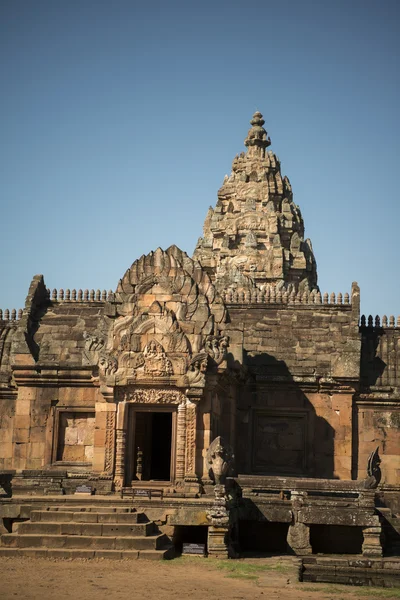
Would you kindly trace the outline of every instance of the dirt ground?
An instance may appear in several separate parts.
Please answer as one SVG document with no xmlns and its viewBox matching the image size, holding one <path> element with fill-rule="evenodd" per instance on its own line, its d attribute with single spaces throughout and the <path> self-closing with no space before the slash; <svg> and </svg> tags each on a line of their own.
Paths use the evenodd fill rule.
<svg viewBox="0 0 400 600">
<path fill-rule="evenodd" d="M 83 560 L 60 560 L 25 558 L 0 557 L 0 600 L 101 600 L 134 600 L 143 598 L 147 600 L 267 600 L 276 598 L 280 600 L 301 600 L 305 599 L 326 600 L 334 599 L 363 600 L 374 598 L 400 598 L 400 589 L 359 588 L 337 585 L 301 583 L 297 581 L 297 569 L 296 560 L 291 558 L 277 558 L 249 559 L 237 561 L 219 561 L 194 557 L 184 557 L 170 561 L 155 562 L 143 560 L 130 561 L 105 559 Z"/>
</svg>

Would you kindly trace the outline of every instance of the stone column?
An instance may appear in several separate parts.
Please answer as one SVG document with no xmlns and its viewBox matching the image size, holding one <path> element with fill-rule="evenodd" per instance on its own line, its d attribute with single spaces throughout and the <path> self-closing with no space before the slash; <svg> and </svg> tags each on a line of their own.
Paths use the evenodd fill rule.
<svg viewBox="0 0 400 600">
<path fill-rule="evenodd" d="M 229 558 L 229 531 L 228 527 L 222 527 L 208 526 L 208 538 L 207 542 L 209 558 L 210 557 L 219 559 L 224 558 Z"/>
<path fill-rule="evenodd" d="M 382 527 L 378 515 L 374 515 L 372 518 L 373 523 L 369 526 L 363 528 L 363 536 L 362 553 L 364 556 L 377 557 L 381 557 L 383 553 L 382 548 Z"/>
<path fill-rule="evenodd" d="M 218 558 L 227 558 L 231 556 L 230 539 L 230 518 L 228 502 L 227 502 L 225 485 L 218 484 L 214 486 L 214 501 L 211 507 L 207 512 L 207 518 L 209 522 L 208 533 L 208 551 L 209 557 Z"/>
<path fill-rule="evenodd" d="M 312 553 L 312 548 L 310 542 L 310 531 L 309 526 L 303 523 L 296 522 L 290 525 L 288 530 L 287 541 L 289 547 L 295 555 L 304 555 Z"/>
<path fill-rule="evenodd" d="M 293 491 L 291 493 L 292 506 L 293 522 L 290 524 L 288 532 L 287 541 L 289 548 L 295 555 L 304 555 L 312 553 L 312 548 L 310 542 L 310 530 L 309 525 L 307 525 L 301 521 L 301 511 L 307 492 Z"/>
</svg>

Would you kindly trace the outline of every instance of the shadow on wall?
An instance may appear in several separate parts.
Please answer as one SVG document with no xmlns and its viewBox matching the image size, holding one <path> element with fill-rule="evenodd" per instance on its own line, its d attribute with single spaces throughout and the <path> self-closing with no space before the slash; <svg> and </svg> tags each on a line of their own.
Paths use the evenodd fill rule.
<svg viewBox="0 0 400 600">
<path fill-rule="evenodd" d="M 384 373 L 387 365 L 377 353 L 381 339 L 385 334 L 384 330 L 380 328 L 361 327 L 362 340 L 361 349 L 361 363 L 360 367 L 361 377 L 361 382 L 362 386 L 367 387 L 378 384 Z"/>
<path fill-rule="evenodd" d="M 314 407 L 293 377 L 285 363 L 266 353 L 255 356 L 245 355 L 244 363 L 249 371 L 247 380 L 241 390 L 238 403 L 236 457 L 237 471 L 243 474 L 327 478 L 334 478 L 334 430 L 327 420 L 317 415 Z"/>
</svg>

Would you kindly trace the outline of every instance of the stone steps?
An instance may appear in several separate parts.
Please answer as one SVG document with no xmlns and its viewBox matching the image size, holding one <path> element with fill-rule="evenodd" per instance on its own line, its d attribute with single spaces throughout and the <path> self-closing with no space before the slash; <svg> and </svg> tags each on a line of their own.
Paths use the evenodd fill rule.
<svg viewBox="0 0 400 600">
<path fill-rule="evenodd" d="M 118 537 L 127 536 L 134 537 L 150 535 L 154 533 L 154 524 L 151 522 L 140 524 L 100 523 L 96 523 L 56 522 L 31 522 L 27 522 L 17 523 L 14 527 L 15 531 L 20 535 L 31 534 L 54 535 L 85 536 L 107 536 Z"/>
<path fill-rule="evenodd" d="M 379 512 L 380 512 L 383 518 L 382 525 L 383 531 L 385 538 L 385 552 L 390 555 L 400 556 L 400 518 L 393 515 L 389 508 L 379 508 Z"/>
<path fill-rule="evenodd" d="M 1 547 L 22 548 L 62 548 L 71 549 L 110 550 L 159 550 L 167 544 L 168 538 L 162 534 L 151 536 L 120 537 L 85 535 L 59 535 L 9 533 L 1 536 Z"/>
<path fill-rule="evenodd" d="M 155 559 L 173 558 L 173 548 L 166 535 L 158 533 L 154 522 L 148 520 L 144 513 L 136 512 L 134 508 L 99 506 L 65 506 L 41 507 L 30 511 L 30 520 L 13 524 L 13 533 L 5 533 L 0 538 L 0 555 L 8 555 L 39 556 L 67 558 L 142 558 Z"/>
<path fill-rule="evenodd" d="M 175 554 L 174 550 L 172 546 L 166 549 L 156 550 L 91 550 L 55 548 L 50 549 L 42 548 L 12 548 L 0 546 L 0 556 L 19 556 L 30 557 L 71 559 L 78 558 L 92 559 L 93 558 L 128 559 L 135 559 L 162 560 L 174 558 Z"/>
<path fill-rule="evenodd" d="M 32 511 L 30 516 L 31 522 L 42 522 L 46 521 L 57 522 L 102 523 L 123 523 L 127 524 L 146 523 L 147 519 L 143 513 L 88 512 L 82 511 L 77 512 L 74 507 L 74 511 L 65 510 L 53 511 Z"/>
</svg>

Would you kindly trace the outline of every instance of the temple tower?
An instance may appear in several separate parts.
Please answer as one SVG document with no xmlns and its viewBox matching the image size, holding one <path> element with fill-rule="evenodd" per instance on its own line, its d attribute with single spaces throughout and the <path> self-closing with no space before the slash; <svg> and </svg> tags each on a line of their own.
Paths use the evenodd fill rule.
<svg viewBox="0 0 400 600">
<path fill-rule="evenodd" d="M 265 122 L 260 112 L 256 112 L 250 122 L 251 127 L 245 140 L 246 151 L 235 157 L 230 176 L 226 176 L 218 194 L 218 200 L 215 208 L 210 207 L 204 223 L 203 236 L 199 240 L 193 255 L 209 273 L 218 290 L 240 290 L 276 288 L 303 292 L 317 289 L 317 277 L 316 264 L 310 239 L 304 240 L 304 225 L 300 209 L 293 201 L 292 189 L 288 178 L 281 175 L 279 160 L 273 152 L 266 150 L 272 144 L 264 126 Z"/>
</svg>

